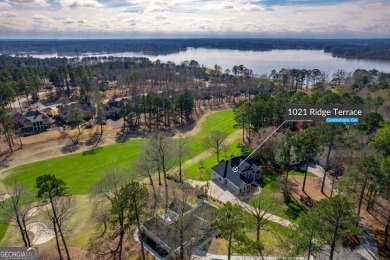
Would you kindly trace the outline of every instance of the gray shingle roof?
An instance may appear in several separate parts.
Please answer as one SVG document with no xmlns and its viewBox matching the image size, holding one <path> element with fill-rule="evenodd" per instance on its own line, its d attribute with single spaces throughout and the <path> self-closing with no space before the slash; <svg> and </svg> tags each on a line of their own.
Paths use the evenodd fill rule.
<svg viewBox="0 0 390 260">
<path fill-rule="evenodd" d="M 40 122 L 46 120 L 50 119 L 49 118 L 48 116 L 44 114 L 37 110 L 32 110 L 34 111 L 30 111 L 23 113 L 24 114 L 20 117 L 19 122 L 23 124 L 31 122 L 32 123 Z"/>
<path fill-rule="evenodd" d="M 180 246 L 179 229 L 183 228 L 183 238 L 184 242 L 188 242 L 191 238 L 195 244 L 201 243 L 204 239 L 214 232 L 213 228 L 211 227 L 210 222 L 215 218 L 215 214 L 216 208 L 206 202 L 201 205 L 193 209 L 186 212 L 183 217 L 181 224 L 180 226 L 178 220 L 175 220 L 169 223 L 165 222 L 162 218 L 158 217 L 153 218 L 144 223 L 144 226 L 167 245 L 167 246 L 173 250 L 175 250 Z"/>
<path fill-rule="evenodd" d="M 193 208 L 187 203 L 183 204 L 183 202 L 179 200 L 181 199 L 175 198 L 174 198 L 172 202 L 170 204 L 168 208 L 178 214 L 183 213 L 185 213 L 191 210 Z"/>
<path fill-rule="evenodd" d="M 220 162 L 215 166 L 210 169 L 223 178 L 227 179 L 239 188 L 243 183 L 249 184 L 253 181 L 243 175 L 247 172 L 251 172 L 255 173 L 257 172 L 261 173 L 260 168 L 251 158 L 245 159 L 247 156 L 237 156 L 239 157 L 234 157 L 228 160 L 224 160 Z M 239 164 L 238 172 L 233 172 L 233 167 L 237 167 Z M 246 161 L 240 165 L 240 164 L 244 159 Z"/>
</svg>

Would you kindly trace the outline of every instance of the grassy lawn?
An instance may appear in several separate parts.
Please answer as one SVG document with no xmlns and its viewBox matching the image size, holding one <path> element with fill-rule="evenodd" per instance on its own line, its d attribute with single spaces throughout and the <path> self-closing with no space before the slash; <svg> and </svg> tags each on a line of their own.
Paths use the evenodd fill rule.
<svg viewBox="0 0 390 260">
<path fill-rule="evenodd" d="M 271 197 L 273 202 L 273 207 L 268 211 L 273 214 L 289 220 L 295 223 L 298 223 L 300 214 L 305 211 L 304 206 L 299 202 L 293 200 L 287 205 L 283 200 L 282 194 L 280 192 L 280 187 L 278 181 L 278 176 L 269 171 L 264 169 L 263 172 L 264 182 L 261 194 L 266 194 L 267 197 Z"/>
<path fill-rule="evenodd" d="M 213 154 L 213 155 L 203 160 L 204 162 L 204 171 L 201 175 L 199 171 L 200 163 L 198 162 L 187 168 L 182 171 L 186 174 L 187 178 L 196 180 L 205 181 L 210 180 L 211 178 L 211 168 L 216 165 L 217 161 L 217 159 L 216 154 Z M 222 152 L 220 155 L 220 160 L 225 159 L 225 160 L 230 158 L 230 155 L 239 155 L 241 151 L 241 148 L 237 148 L 237 144 L 238 146 L 240 144 L 240 140 L 236 140 L 235 142 L 228 146 L 228 148 L 226 154 Z"/>
<path fill-rule="evenodd" d="M 289 175 L 302 176 L 304 176 L 305 172 L 300 170 L 291 170 L 290 172 L 289 170 Z M 310 172 L 307 172 L 307 176 L 310 177 L 315 177 L 318 176 Z M 283 171 L 283 175 L 286 175 L 285 171 Z"/>
<path fill-rule="evenodd" d="M 99 148 L 93 153 L 78 153 L 24 165 L 11 169 L 11 173 L 5 180 L 6 184 L 10 182 L 11 178 L 15 178 L 24 181 L 29 188 L 34 189 L 35 181 L 36 177 L 45 174 L 53 174 L 62 179 L 68 184 L 69 192 L 73 194 L 87 194 L 90 190 L 90 186 L 98 181 L 101 177 L 104 170 L 113 165 L 118 165 L 128 170 L 130 174 L 134 174 L 132 170 L 131 162 L 137 158 L 139 154 L 139 148 L 146 141 L 143 139 L 134 139 L 123 143 L 119 143 Z M 225 110 L 211 114 L 204 120 L 199 133 L 194 136 L 189 138 L 190 140 L 188 146 L 193 157 L 203 151 L 202 140 L 205 137 L 213 130 L 217 130 L 222 129 L 229 134 L 235 131 L 233 114 L 233 110 Z"/>
<path fill-rule="evenodd" d="M 4 237 L 9 225 L 10 224 L 0 224 L 0 241 L 1 241 L 3 237 Z"/>
<path fill-rule="evenodd" d="M 260 238 L 264 245 L 264 250 L 262 251 L 268 255 L 277 256 L 282 256 L 286 254 L 281 246 L 282 242 L 287 235 L 291 233 L 291 230 L 278 224 L 270 222 L 266 224 L 266 230 L 260 230 Z M 227 255 L 228 251 L 227 246 L 227 240 L 220 238 L 215 238 L 204 249 L 205 250 L 212 254 Z M 233 255 L 256 255 L 257 253 L 254 248 L 240 248 L 236 246 L 233 246 Z M 256 238 L 256 234 L 255 230 L 247 230 L 246 235 L 254 242 Z"/>
<path fill-rule="evenodd" d="M 4 209 L 2 208 L 0 208 L 0 242 L 3 237 L 4 237 L 9 226 L 10 218 L 8 214 L 4 212 Z M 5 203 L 7 205 L 11 205 L 11 200 L 9 199 L 6 200 L 1 202 L 1 203 Z"/>
<path fill-rule="evenodd" d="M 93 204 L 90 200 L 89 196 L 82 195 L 84 196 L 74 196 L 74 207 L 77 211 L 77 214 L 73 214 L 67 223 L 66 228 L 65 226 L 66 238 L 68 239 L 67 244 L 71 246 L 79 247 L 83 249 L 88 249 L 89 243 L 89 238 L 93 237 L 93 235 L 96 230 L 96 222 L 93 217 Z M 8 229 L 4 238 L 0 243 L 0 246 L 23 246 L 23 242 L 19 233 L 17 227 L 12 225 Z M 42 212 L 36 216 L 32 217 L 31 222 L 35 222 L 38 221 L 46 223 L 49 226 L 51 226 L 47 219 L 43 218 Z M 39 250 L 43 250 L 55 247 L 55 239 L 53 239 L 48 242 L 39 246 Z"/>
<path fill-rule="evenodd" d="M 187 146 L 190 149 L 192 157 L 204 151 L 203 143 L 203 139 L 208 136 L 211 131 L 215 130 L 219 130 L 231 134 L 239 129 L 233 127 L 235 124 L 233 110 L 224 110 L 222 111 L 216 112 L 206 117 L 202 123 L 200 131 L 195 135 L 189 138 L 189 142 Z"/>
<path fill-rule="evenodd" d="M 29 188 L 33 189 L 35 184 L 36 177 L 45 174 L 53 174 L 67 183 L 69 188 L 69 192 L 73 194 L 85 194 L 89 193 L 91 184 L 96 183 L 100 178 L 105 169 L 114 164 L 123 167 L 131 172 L 131 168 L 130 161 L 134 160 L 139 154 L 139 147 L 145 140 L 137 139 L 123 143 L 119 143 L 104 147 L 98 148 L 95 153 L 77 153 L 65 156 L 37 162 L 17 167 L 11 170 L 12 175 L 8 176 L 5 180 L 6 183 L 10 182 L 11 178 L 15 178 L 23 181 Z"/>
</svg>

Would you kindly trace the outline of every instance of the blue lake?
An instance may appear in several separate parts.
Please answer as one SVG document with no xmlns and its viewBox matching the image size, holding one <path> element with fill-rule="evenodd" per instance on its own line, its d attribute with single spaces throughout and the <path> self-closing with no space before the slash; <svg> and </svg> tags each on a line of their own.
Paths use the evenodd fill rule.
<svg viewBox="0 0 390 260">
<path fill-rule="evenodd" d="M 158 59 L 164 62 L 171 61 L 179 64 L 184 61 L 196 60 L 202 65 L 211 68 L 216 64 L 222 67 L 223 71 L 227 69 L 231 70 L 234 65 L 243 65 L 250 69 L 255 73 L 261 75 L 269 75 L 273 69 L 278 70 L 284 68 L 289 69 L 293 68 L 300 69 L 318 69 L 326 72 L 330 75 L 339 69 L 343 69 L 347 72 L 352 72 L 358 69 L 364 69 L 368 70 L 375 69 L 385 72 L 390 72 L 390 61 L 372 60 L 362 60 L 339 58 L 333 57 L 330 53 L 326 53 L 321 50 L 275 50 L 263 52 L 257 51 L 247 51 L 220 49 L 196 48 L 189 48 L 188 50 L 165 55 L 149 55 L 141 53 L 127 52 L 107 54 L 92 54 L 90 53 L 81 55 L 80 57 L 95 56 L 136 57 L 146 57 L 153 61 Z M 39 58 L 52 57 L 58 57 L 58 54 L 43 54 L 41 55 L 30 55 Z"/>
</svg>

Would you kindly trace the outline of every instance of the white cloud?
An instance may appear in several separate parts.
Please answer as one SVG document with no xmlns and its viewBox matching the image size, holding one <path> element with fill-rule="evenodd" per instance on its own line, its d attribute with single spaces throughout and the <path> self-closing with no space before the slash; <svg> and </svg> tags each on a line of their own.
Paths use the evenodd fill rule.
<svg viewBox="0 0 390 260">
<path fill-rule="evenodd" d="M 0 10 L 7 10 L 12 8 L 12 5 L 8 3 L 4 2 L 0 2 Z"/>
<path fill-rule="evenodd" d="M 165 9 L 165 8 L 159 5 L 151 5 L 149 6 L 144 9 L 144 13 L 159 12 L 164 11 Z"/>
<path fill-rule="evenodd" d="M 77 22 L 77 21 L 69 18 L 62 21 L 64 24 L 73 24 Z"/>
<path fill-rule="evenodd" d="M 371 9 L 379 9 L 384 8 L 384 5 L 381 3 L 370 3 L 366 5 L 366 8 Z"/>
<path fill-rule="evenodd" d="M 12 18 L 19 17 L 19 16 L 16 12 L 6 11 L 2 11 L 4 12 L 0 12 L 0 17 Z"/>
<path fill-rule="evenodd" d="M 8 18 L 0 10 L 0 24 L 11 23 L 21 32 L 36 30 L 59 32 L 64 33 L 85 35 L 84 32 L 115 33 L 126 35 L 134 33 L 141 34 L 156 33 L 156 38 L 160 33 L 185 34 L 208 33 L 212 35 L 220 34 L 249 33 L 260 37 L 266 33 L 271 34 L 280 34 L 285 33 L 289 35 L 305 36 L 309 33 L 344 35 L 349 32 L 360 32 L 363 38 L 369 33 L 373 32 L 383 37 L 390 37 L 390 21 L 388 17 L 390 6 L 386 0 L 359 0 L 330 5 L 274 5 L 272 10 L 250 0 L 218 0 L 210 1 L 188 0 L 132 0 L 128 1 L 108 0 L 103 1 L 91 0 L 56 0 L 60 6 L 52 4 L 51 8 L 38 7 L 49 0 L 8 0 L 2 5 L 19 4 L 25 5 L 15 12 L 25 19 Z"/>
<path fill-rule="evenodd" d="M 155 16 L 155 19 L 160 20 L 166 20 L 167 18 L 167 16 L 162 14 L 159 14 Z"/>
<path fill-rule="evenodd" d="M 241 11 L 262 11 L 266 9 L 262 7 L 257 5 L 245 5 L 241 7 L 240 10 Z"/>
<path fill-rule="evenodd" d="M 222 4 L 222 7 L 225 9 L 233 9 L 234 8 L 234 4 L 231 2 L 226 2 Z"/>
<path fill-rule="evenodd" d="M 237 17 L 225 17 L 220 20 L 223 22 L 231 22 Z"/>
<path fill-rule="evenodd" d="M 46 16 L 40 15 L 33 15 L 32 17 L 33 21 L 40 23 L 52 21 L 52 19 Z"/>
<path fill-rule="evenodd" d="M 12 5 L 23 4 L 23 5 L 38 6 L 48 6 L 48 4 L 46 0 L 6 0 L 6 3 L 8 3 Z"/>
<path fill-rule="evenodd" d="M 104 7 L 104 5 L 94 0 L 59 0 L 60 5 L 64 7 L 77 8 L 97 8 Z"/>
</svg>

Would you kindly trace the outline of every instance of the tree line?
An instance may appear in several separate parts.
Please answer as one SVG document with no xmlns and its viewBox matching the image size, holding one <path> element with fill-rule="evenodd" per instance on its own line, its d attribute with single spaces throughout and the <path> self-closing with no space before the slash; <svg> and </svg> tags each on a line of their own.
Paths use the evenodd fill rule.
<svg viewBox="0 0 390 260">
<path fill-rule="evenodd" d="M 384 226 L 384 234 L 383 249 L 388 247 L 390 224 L 390 211 L 380 208 L 389 202 L 388 185 L 388 165 L 390 141 L 389 126 L 382 114 L 388 116 L 383 108 L 386 97 L 366 98 L 356 95 L 357 91 L 340 95 L 332 91 L 317 90 L 310 95 L 300 92 L 277 91 L 270 94 L 261 93 L 249 100 L 239 102 L 234 109 L 234 113 L 237 126 L 242 128 L 242 140 L 253 149 L 257 148 L 259 142 L 265 138 L 264 129 L 270 128 L 272 129 L 284 122 L 285 104 L 360 104 L 365 106 L 365 115 L 363 120 L 356 124 L 350 124 L 311 122 L 290 122 L 285 124 L 279 133 L 253 155 L 264 163 L 269 162 L 282 168 L 286 173 L 282 186 L 282 191 L 286 202 L 290 201 L 290 189 L 288 179 L 288 173 L 292 168 L 291 161 L 305 163 L 305 167 L 302 191 L 305 191 L 305 187 L 309 161 L 313 160 L 321 154 L 325 164 L 325 175 L 322 179 L 321 191 L 324 192 L 325 181 L 330 177 L 332 185 L 331 196 L 337 192 L 347 196 L 356 206 L 354 219 L 360 219 L 363 206 L 370 214 L 376 214 L 381 219 Z M 317 216 L 312 209 L 307 217 L 312 219 L 301 218 L 304 223 L 303 228 L 308 227 Z M 309 240 L 306 249 L 311 254 L 317 245 L 318 238 L 313 238 L 316 243 Z M 365 84 L 372 92 L 379 91 L 374 87 L 369 87 L 379 83 Z M 381 85 L 389 84 L 386 76 L 382 74 Z M 314 224 L 311 235 L 315 236 L 319 224 Z M 367 79 L 373 72 L 363 72 L 359 70 L 355 74 L 364 73 Z M 360 82 L 360 77 L 355 78 Z M 308 205 L 312 206 L 312 201 Z"/>
<path fill-rule="evenodd" d="M 155 129 L 176 122 L 180 124 L 189 118 L 191 107 L 190 100 L 193 99 L 193 111 L 197 112 L 208 107 L 214 108 L 226 103 L 233 105 L 243 99 L 250 99 L 256 94 L 268 95 L 275 92 L 278 99 L 265 101 L 276 103 L 271 106 L 248 104 L 242 107 L 254 107 L 241 111 L 249 115 L 245 120 L 249 118 L 262 118 L 257 122 L 241 122 L 250 137 L 250 126 L 256 131 L 260 126 L 269 124 L 272 116 L 266 110 L 277 109 L 278 124 L 281 119 L 282 105 L 287 99 L 277 91 L 296 91 L 293 102 L 323 104 L 344 102 L 350 104 L 361 102 L 356 95 L 337 97 L 327 90 L 325 97 L 321 96 L 327 84 L 334 86 L 342 84 L 349 84 L 357 90 L 366 87 L 374 91 L 389 88 L 389 74 L 375 70 L 357 70 L 351 74 L 339 69 L 334 75 L 329 75 L 316 69 L 311 70 L 289 69 L 273 70 L 268 77 L 255 75 L 252 70 L 242 65 L 237 65 L 224 71 L 216 64 L 213 69 L 204 67 L 194 60 L 184 62 L 177 64 L 170 62 L 164 63 L 160 61 L 152 62 L 145 58 L 94 57 L 79 59 L 41 59 L 0 56 L 0 63 L 4 65 L 0 73 L 1 105 L 6 108 L 1 110 L 2 132 L 9 145 L 13 146 L 13 130 L 12 119 L 6 114 L 7 110 L 17 109 L 13 106 L 24 97 L 29 104 L 39 101 L 43 94 L 49 101 L 65 103 L 76 101 L 87 105 L 95 112 L 92 116 L 96 124 L 102 124 L 106 121 L 102 113 L 104 97 L 111 88 L 111 98 L 124 98 L 121 104 L 121 111 L 116 115 L 123 115 L 125 121 L 123 130 L 137 129 L 141 122 L 149 129 Z M 377 107 L 384 103 L 384 98 L 379 97 L 368 102 L 366 106 Z M 72 128 L 82 121 L 77 116 L 67 120 Z M 303 93 L 311 86 L 318 91 L 309 97 Z M 265 95 L 261 99 L 266 100 Z M 259 115 L 252 113 L 264 113 Z"/>
<path fill-rule="evenodd" d="M 191 93 L 187 91 L 185 91 L 175 99 L 171 98 L 167 98 L 154 94 L 149 94 L 145 95 L 140 98 L 135 98 L 131 99 L 125 98 L 119 102 L 119 116 L 124 119 L 123 131 L 126 132 L 134 131 L 141 126 L 141 119 L 143 119 L 144 125 L 149 129 L 159 130 L 163 127 L 171 127 L 173 122 L 178 122 L 182 125 L 191 118 L 194 108 L 194 99 Z"/>
<path fill-rule="evenodd" d="M 337 56 L 352 58 L 388 59 L 388 47 L 389 43 L 388 39 L 334 39 L 330 40 L 322 39 L 138 39 L 134 40 L 128 39 L 103 39 L 99 40 L 33 40 L 6 40 L 0 41 L 0 52 L 4 54 L 31 53 L 38 53 L 49 54 L 56 53 L 59 55 L 79 55 L 85 53 L 106 53 L 129 52 L 139 52 L 157 54 L 168 54 L 183 51 L 189 48 L 200 48 L 204 47 L 208 48 L 225 49 L 244 50 L 267 51 L 275 49 L 304 49 L 323 50 L 333 53 Z"/>
</svg>

